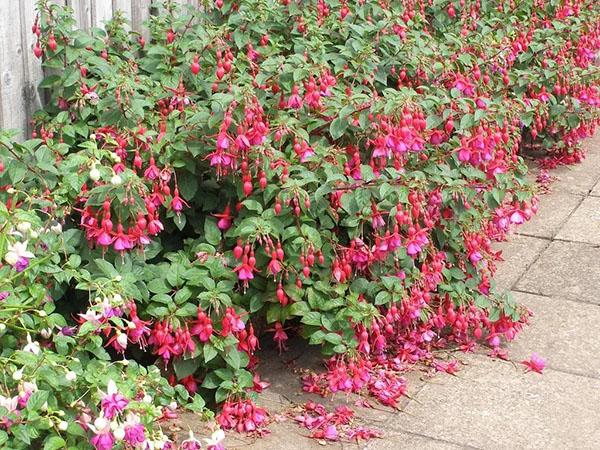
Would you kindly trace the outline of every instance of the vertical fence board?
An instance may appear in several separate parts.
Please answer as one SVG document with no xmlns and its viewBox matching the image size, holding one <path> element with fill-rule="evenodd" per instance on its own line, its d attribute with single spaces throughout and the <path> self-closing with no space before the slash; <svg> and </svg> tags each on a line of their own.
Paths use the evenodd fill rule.
<svg viewBox="0 0 600 450">
<path fill-rule="evenodd" d="M 5 3 L 0 7 L 0 63 L 0 121 L 4 128 L 14 128 L 22 130 L 26 129 L 27 121 L 23 96 L 24 79 L 23 74 L 23 50 L 23 44 L 21 40 L 21 20 L 20 7 L 16 5 L 9 5 Z"/>
<path fill-rule="evenodd" d="M 131 0 L 132 8 L 131 19 L 132 25 L 132 29 L 136 31 L 141 31 L 145 39 L 148 40 L 150 36 L 148 30 L 143 27 L 143 23 L 150 17 L 151 13 L 151 0 Z"/>
<path fill-rule="evenodd" d="M 96 0 L 91 3 L 91 19 L 93 27 L 98 27 L 102 28 L 104 26 L 105 22 L 109 20 L 112 16 L 113 11 L 112 6 L 112 0 Z"/>
<path fill-rule="evenodd" d="M 26 129 L 27 135 L 29 135 L 31 128 L 28 120 L 34 112 L 41 108 L 42 104 L 42 100 L 38 87 L 44 76 L 40 59 L 36 58 L 32 50 L 37 38 L 31 31 L 32 26 L 35 20 L 36 12 L 35 3 L 26 1 L 20 3 L 21 35 L 22 48 L 23 85 L 23 98 L 24 102 L 27 128 Z"/>
<path fill-rule="evenodd" d="M 67 0 L 66 4 L 72 8 L 74 12 L 74 18 L 76 19 L 78 27 L 82 29 L 89 29 L 92 23 L 90 2 L 87 0 Z"/>
</svg>

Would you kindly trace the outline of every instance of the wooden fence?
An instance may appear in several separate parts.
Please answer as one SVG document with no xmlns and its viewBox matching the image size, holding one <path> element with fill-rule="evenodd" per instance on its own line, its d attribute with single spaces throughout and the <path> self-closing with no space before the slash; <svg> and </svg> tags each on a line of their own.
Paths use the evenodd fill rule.
<svg viewBox="0 0 600 450">
<path fill-rule="evenodd" d="M 41 62 L 31 52 L 36 39 L 31 30 L 35 16 L 35 0 L 0 0 L 0 128 L 15 128 L 27 133 L 29 120 L 33 112 L 41 107 L 42 98 L 37 88 L 43 77 Z M 114 11 L 121 10 L 131 20 L 132 28 L 137 30 L 141 29 L 142 23 L 151 15 L 151 0 L 51 0 L 55 3 L 73 8 L 75 17 L 81 28 L 101 27 L 106 20 L 110 19 Z M 174 0 L 178 3 L 199 6 L 200 0 Z"/>
</svg>

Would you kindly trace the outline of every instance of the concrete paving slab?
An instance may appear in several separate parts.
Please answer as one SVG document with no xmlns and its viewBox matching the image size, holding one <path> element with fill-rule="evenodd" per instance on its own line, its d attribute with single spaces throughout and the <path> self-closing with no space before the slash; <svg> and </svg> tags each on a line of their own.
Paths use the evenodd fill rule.
<svg viewBox="0 0 600 450">
<path fill-rule="evenodd" d="M 551 192 L 551 193 L 540 196 L 540 200 L 538 212 L 531 220 L 516 228 L 515 233 L 549 239 L 554 237 L 559 230 L 561 226 L 569 217 L 582 201 L 583 197 L 579 195 L 572 194 L 565 192 Z"/>
<path fill-rule="evenodd" d="M 595 247 L 588 244 L 560 241 L 554 241 L 545 249 L 538 259 L 521 278 L 516 285 L 516 290 L 542 295 L 592 303 L 600 305 L 600 248 Z"/>
<path fill-rule="evenodd" d="M 499 263 L 496 274 L 494 278 L 498 286 L 502 289 L 511 289 L 514 285 L 548 244 L 548 240 L 526 236 L 513 234 L 509 236 L 507 241 L 498 243 L 493 246 L 495 251 L 501 250 L 504 261 Z"/>
<path fill-rule="evenodd" d="M 374 440 L 361 447 L 365 450 L 391 450 L 408 449 L 431 450 L 456 450 L 468 448 L 457 444 L 425 436 L 407 433 L 398 432 L 394 432 L 386 435 L 383 439 Z"/>
<path fill-rule="evenodd" d="M 525 305 L 533 311 L 535 315 L 531 318 L 529 326 L 525 327 L 516 340 L 508 345 L 511 357 L 515 362 L 530 358 L 532 352 L 536 352 L 547 361 L 547 365 L 553 369 L 566 371 L 575 374 L 600 378 L 600 341 L 595 333 L 589 331 L 596 329 L 600 321 L 600 309 L 596 305 L 570 301 L 560 298 L 545 297 L 517 292 L 512 292 L 513 298 L 518 302 Z"/>
<path fill-rule="evenodd" d="M 596 135 L 595 137 L 587 140 L 585 144 L 588 150 L 586 158 L 582 163 L 568 166 L 560 166 L 551 171 L 552 175 L 558 177 L 558 181 L 551 186 L 553 191 L 569 192 L 573 194 L 588 195 L 600 180 L 600 136 Z"/>
<path fill-rule="evenodd" d="M 447 441 L 480 448 L 493 449 L 538 448 L 553 449 L 600 449 L 600 428 L 598 418 L 598 404 L 600 400 L 600 380 L 548 370 L 542 375 L 534 373 L 524 374 L 521 368 L 509 363 L 477 355 L 467 355 L 470 366 L 455 376 L 436 377 L 436 383 L 427 384 L 418 395 L 417 401 L 409 403 L 406 413 L 388 425 L 393 429 L 400 431 L 427 434 Z"/>
<path fill-rule="evenodd" d="M 600 245 L 600 197 L 589 196 L 585 198 L 581 204 L 577 208 L 560 229 L 556 236 L 557 239 L 588 243 L 598 245 Z"/>
</svg>

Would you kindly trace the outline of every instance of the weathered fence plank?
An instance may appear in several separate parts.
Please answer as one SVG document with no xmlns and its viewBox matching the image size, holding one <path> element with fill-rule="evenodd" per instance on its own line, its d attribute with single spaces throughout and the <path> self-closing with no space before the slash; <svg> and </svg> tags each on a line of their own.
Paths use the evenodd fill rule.
<svg viewBox="0 0 600 450">
<path fill-rule="evenodd" d="M 10 5 L 3 4 L 0 9 L 0 122 L 4 128 L 13 128 L 25 130 L 27 125 L 26 109 L 23 92 L 25 83 L 23 57 L 23 52 L 28 50 L 23 48 L 21 36 L 21 5 L 14 4 Z"/>
<path fill-rule="evenodd" d="M 91 3 L 87 0 L 67 0 L 66 4 L 72 8 L 74 12 L 74 16 L 76 20 L 79 27 L 83 29 L 87 29 L 92 26 Z"/>
<path fill-rule="evenodd" d="M 91 21 L 93 27 L 103 27 L 106 21 L 110 20 L 112 16 L 113 12 L 113 4 L 112 0 L 96 0 L 91 3 Z"/>
<path fill-rule="evenodd" d="M 150 17 L 151 11 L 151 0 L 131 0 L 131 4 L 132 8 L 131 15 L 132 29 L 138 31 L 143 30 L 142 34 L 146 40 L 150 37 L 149 32 L 143 28 L 143 23 Z"/>
<path fill-rule="evenodd" d="M 32 30 L 32 26 L 35 20 L 36 11 L 34 1 L 21 1 L 20 7 L 22 54 L 23 80 L 23 100 L 25 108 L 25 120 L 28 125 L 26 129 L 28 135 L 31 131 L 28 120 L 34 112 L 41 108 L 42 104 L 42 99 L 39 91 L 38 86 L 44 76 L 40 61 L 33 53 L 32 49 L 37 39 Z"/>
</svg>

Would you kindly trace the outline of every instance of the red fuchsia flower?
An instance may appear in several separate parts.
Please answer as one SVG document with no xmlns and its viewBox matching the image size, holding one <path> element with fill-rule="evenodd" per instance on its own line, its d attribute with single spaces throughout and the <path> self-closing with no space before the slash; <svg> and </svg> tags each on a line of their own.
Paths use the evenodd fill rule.
<svg viewBox="0 0 600 450">
<path fill-rule="evenodd" d="M 172 334 L 172 326 L 165 322 L 156 322 L 151 332 L 148 341 L 149 344 L 154 346 L 154 353 L 162 357 L 167 363 L 171 358 L 173 356 L 177 356 L 177 349 L 174 348 L 175 340 L 174 336 Z"/>
<path fill-rule="evenodd" d="M 398 399 L 406 394 L 407 387 L 405 379 L 397 375 L 397 373 L 390 371 L 380 370 L 372 375 L 369 384 L 369 392 L 384 405 L 392 407 L 396 407 Z"/>
<path fill-rule="evenodd" d="M 114 336 L 107 342 L 106 346 L 112 346 L 117 353 L 122 353 L 126 350 L 128 342 L 127 334 L 122 332 L 118 329 L 116 329 Z M 109 333 L 112 328 L 108 328 L 106 332 Z"/>
<path fill-rule="evenodd" d="M 134 246 L 134 242 L 129 235 L 124 233 L 122 224 L 120 222 L 117 227 L 117 232 L 114 238 L 113 243 L 113 248 L 117 251 L 122 253 L 133 248 Z"/>
<path fill-rule="evenodd" d="M 282 266 L 280 262 L 277 258 L 277 256 L 276 252 L 272 252 L 272 257 L 267 267 L 267 271 L 273 275 L 274 277 L 282 270 Z"/>
<path fill-rule="evenodd" d="M 173 348 L 174 355 L 179 356 L 183 355 L 185 353 L 191 354 L 195 352 L 196 346 L 186 323 L 186 325 L 175 330 L 175 344 Z"/>
<path fill-rule="evenodd" d="M 252 432 L 257 430 L 266 424 L 267 418 L 267 413 L 263 408 L 257 407 L 250 399 L 245 400 L 229 401 L 224 402 L 221 411 L 217 416 L 217 421 L 221 427 L 226 430 L 235 430 L 239 432 Z"/>
<path fill-rule="evenodd" d="M 230 205 L 227 205 L 222 213 L 213 214 L 213 216 L 218 218 L 217 226 L 220 230 L 224 232 L 228 230 L 232 226 L 233 217 L 231 214 L 231 209 Z"/>
<path fill-rule="evenodd" d="M 180 214 L 184 207 L 189 207 L 189 205 L 180 197 L 179 193 L 178 188 L 175 188 L 173 197 L 170 203 L 170 208 L 178 215 Z"/>
<path fill-rule="evenodd" d="M 280 321 L 277 321 L 274 326 L 274 334 L 273 339 L 277 345 L 280 353 L 285 350 L 287 351 L 286 343 L 288 339 L 288 336 L 283 327 Z"/>
<path fill-rule="evenodd" d="M 245 325 L 233 307 L 228 307 L 223 318 L 221 323 L 222 327 L 221 336 L 225 337 L 231 334 L 235 334 L 241 331 L 245 330 Z"/>
<path fill-rule="evenodd" d="M 287 103 L 287 107 L 291 109 L 298 109 L 302 108 L 303 102 L 302 98 L 299 94 L 299 90 L 298 86 L 293 86 L 292 90 L 292 94 L 289 98 Z"/>
<path fill-rule="evenodd" d="M 197 392 L 198 386 L 197 382 L 193 375 L 188 375 L 190 376 L 185 377 L 178 381 L 182 385 L 183 385 L 190 394 L 194 394 Z"/>
<path fill-rule="evenodd" d="M 119 393 L 116 385 L 113 380 L 109 380 L 107 388 L 107 393 L 103 395 L 101 402 L 101 407 L 105 417 L 108 419 L 111 419 L 122 412 L 128 404 L 129 402 L 123 395 Z"/>
<path fill-rule="evenodd" d="M 536 353 L 532 353 L 530 360 L 525 360 L 521 362 L 525 367 L 525 372 L 533 371 L 537 373 L 542 374 L 547 362 Z"/>
<path fill-rule="evenodd" d="M 156 166 L 154 157 L 152 155 L 150 158 L 149 165 L 144 172 L 144 177 L 149 180 L 151 181 L 155 180 L 159 177 L 160 171 L 158 167 Z"/>
<path fill-rule="evenodd" d="M 314 150 L 306 141 L 302 140 L 303 141 L 295 141 L 293 148 L 295 153 L 300 158 L 300 162 L 304 163 L 311 157 L 315 155 Z"/>
<path fill-rule="evenodd" d="M 242 283 L 245 288 L 247 288 L 250 280 L 254 279 L 254 271 L 257 271 L 255 267 L 255 259 L 252 255 L 250 258 L 246 255 L 244 255 L 241 264 L 236 267 L 233 271 L 238 273 L 238 278 Z"/>
<path fill-rule="evenodd" d="M 261 380 L 259 373 L 255 373 L 253 377 L 253 386 L 252 390 L 258 393 L 260 393 L 264 390 L 270 387 L 270 383 L 265 381 Z"/>
<path fill-rule="evenodd" d="M 202 343 L 209 341 L 211 336 L 213 333 L 213 328 L 211 319 L 199 307 L 197 313 L 197 320 L 193 322 L 191 327 L 190 334 L 197 337 Z"/>
</svg>

